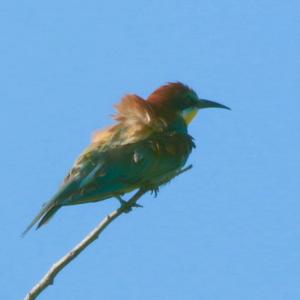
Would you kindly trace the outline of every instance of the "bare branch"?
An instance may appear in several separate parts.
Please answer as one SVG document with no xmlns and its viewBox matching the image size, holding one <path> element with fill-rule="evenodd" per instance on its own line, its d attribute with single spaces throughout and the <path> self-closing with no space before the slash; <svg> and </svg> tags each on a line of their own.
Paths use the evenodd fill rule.
<svg viewBox="0 0 300 300">
<path fill-rule="evenodd" d="M 145 188 L 140 188 L 132 197 L 129 201 L 125 202 L 123 200 L 121 207 L 111 213 L 104 218 L 95 229 L 90 232 L 86 237 L 69 252 L 63 257 L 55 263 L 52 266 L 49 270 L 44 276 L 30 291 L 25 297 L 24 300 L 33 300 L 37 298 L 39 294 L 45 290 L 48 286 L 53 284 L 55 278 L 60 271 L 65 267 L 84 250 L 95 240 L 97 239 L 102 232 L 112 221 L 118 217 L 123 213 L 127 213 L 129 211 L 134 207 L 140 207 L 135 203 L 149 190 Z M 191 165 L 183 169 L 179 170 L 173 178 L 191 169 L 193 165 Z"/>
<path fill-rule="evenodd" d="M 63 257 L 55 263 L 52 266 L 49 270 L 44 276 L 30 291 L 25 297 L 24 300 L 32 300 L 37 298 L 39 294 L 49 286 L 53 284 L 55 278 L 60 271 L 66 266 L 75 258 L 87 247 L 95 240 L 96 240 L 105 228 L 115 219 L 123 213 L 128 211 L 134 206 L 141 196 L 148 191 L 144 189 L 140 189 L 127 203 L 111 213 L 104 218 L 95 229 L 90 232 L 86 237 L 69 252 Z"/>
</svg>

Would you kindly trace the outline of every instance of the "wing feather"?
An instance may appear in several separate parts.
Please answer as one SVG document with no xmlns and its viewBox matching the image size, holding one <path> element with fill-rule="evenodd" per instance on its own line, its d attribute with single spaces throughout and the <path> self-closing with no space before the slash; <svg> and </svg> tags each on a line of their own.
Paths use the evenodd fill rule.
<svg viewBox="0 0 300 300">
<path fill-rule="evenodd" d="M 172 178 L 172 174 L 175 175 L 178 170 L 183 167 L 194 145 L 191 137 L 186 134 L 173 134 L 165 135 L 154 137 L 138 143 L 124 145 L 117 148 L 110 149 L 105 153 L 105 157 L 89 175 L 82 180 L 79 190 L 71 198 L 64 200 L 64 205 L 70 205 L 88 202 L 100 201 L 105 199 L 131 191 L 142 186 L 158 186 Z"/>
</svg>

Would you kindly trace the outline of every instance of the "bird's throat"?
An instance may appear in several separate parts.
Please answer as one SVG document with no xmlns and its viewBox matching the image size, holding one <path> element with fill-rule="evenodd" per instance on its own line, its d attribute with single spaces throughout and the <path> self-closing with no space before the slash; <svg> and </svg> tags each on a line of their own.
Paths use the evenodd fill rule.
<svg viewBox="0 0 300 300">
<path fill-rule="evenodd" d="M 196 116 L 198 112 L 198 108 L 197 108 L 189 107 L 191 108 L 184 109 L 181 114 L 182 114 L 182 116 L 186 124 L 189 125 L 194 118 Z"/>
</svg>

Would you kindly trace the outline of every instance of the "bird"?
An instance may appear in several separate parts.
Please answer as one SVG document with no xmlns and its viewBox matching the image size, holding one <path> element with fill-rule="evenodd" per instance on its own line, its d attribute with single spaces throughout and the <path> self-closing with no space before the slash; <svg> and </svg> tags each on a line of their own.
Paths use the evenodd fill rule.
<svg viewBox="0 0 300 300">
<path fill-rule="evenodd" d="M 219 108 L 231 110 L 228 106 L 212 101 L 199 98 L 196 92 L 188 86 L 180 82 L 172 82 L 161 86 L 155 90 L 145 99 L 135 94 L 126 94 L 115 107 L 118 112 L 114 116 L 115 124 L 95 133 L 90 144 L 77 159 L 57 192 L 42 208 L 23 233 L 24 236 L 35 224 L 37 229 L 46 224 L 61 207 L 101 201 L 111 198 L 117 198 L 124 206 L 127 202 L 122 198 L 124 194 L 140 189 L 158 194 L 159 187 L 167 183 L 177 176 L 185 165 L 189 156 L 195 145 L 193 137 L 188 132 L 188 126 L 197 114 L 199 110 L 207 108 Z"/>
</svg>

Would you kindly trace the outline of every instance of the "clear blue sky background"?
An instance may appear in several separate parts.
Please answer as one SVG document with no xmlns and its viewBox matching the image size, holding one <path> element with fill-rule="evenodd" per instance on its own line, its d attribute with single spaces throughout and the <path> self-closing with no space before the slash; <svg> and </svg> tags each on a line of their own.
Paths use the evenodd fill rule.
<svg viewBox="0 0 300 300">
<path fill-rule="evenodd" d="M 232 107 L 232 112 L 211 109 L 203 111 L 191 125 L 190 132 L 195 138 L 198 146 L 190 158 L 195 168 L 162 189 L 157 200 L 148 195 L 141 202 L 145 207 L 120 218 L 110 226 L 98 240 L 59 275 L 54 285 L 41 295 L 39 299 L 81 299 L 206 300 L 261 300 L 300 299 L 300 261 L 299 136 L 300 82 L 299 1 L 258 0 L 254 1 L 144 1 L 39 1 L 35 0 L 23 1 L 8 0 L 0 3 L 0 65 L 1 195 L 0 232 L 2 241 L 0 249 L 0 299 L 21 299 L 54 262 L 86 235 L 104 216 L 118 206 L 115 200 L 61 209 L 48 226 L 21 239 L 19 235 L 41 207 L 54 193 L 76 157 L 89 142 L 92 131 L 112 123 L 110 116 L 114 112 L 113 106 L 125 93 L 133 92 L 145 97 L 155 88 L 169 81 L 182 81 L 193 87 L 202 97 L 218 101 Z"/>
</svg>

